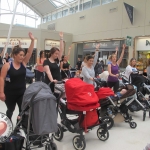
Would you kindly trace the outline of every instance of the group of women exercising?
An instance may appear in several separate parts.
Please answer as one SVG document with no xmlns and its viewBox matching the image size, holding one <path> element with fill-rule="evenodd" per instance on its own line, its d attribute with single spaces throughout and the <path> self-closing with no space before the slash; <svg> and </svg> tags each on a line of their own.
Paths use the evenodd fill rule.
<svg viewBox="0 0 150 150">
<path fill-rule="evenodd" d="M 34 37 L 31 32 L 30 34 L 29 32 L 29 38 L 31 39 L 31 43 L 25 56 L 25 52 L 24 49 L 23 49 L 19 46 L 14 46 L 12 52 L 13 61 L 7 62 L 4 64 L 1 70 L 0 79 L 0 100 L 4 101 L 7 107 L 7 111 L 6 114 L 11 120 L 16 104 L 17 104 L 19 108 L 19 112 L 21 112 L 21 108 L 22 100 L 24 93 L 26 89 L 26 80 L 25 82 L 26 74 L 26 66 L 32 54 L 34 46 Z M 68 57 L 70 54 L 70 49 L 72 48 L 69 48 L 69 53 L 67 57 L 63 55 L 64 50 L 63 33 L 61 32 L 59 33 L 60 39 L 60 49 L 53 47 L 51 48 L 49 58 L 46 59 L 44 55 L 44 51 L 40 51 L 40 56 L 37 60 L 37 67 L 36 69 L 40 72 L 37 76 L 37 80 L 39 81 L 43 75 L 43 72 L 45 72 L 45 77 L 44 75 L 43 81 L 47 84 L 51 83 L 49 82 L 57 83 L 57 81 L 61 81 L 62 79 L 66 78 L 66 74 L 69 70 L 70 64 L 68 60 Z M 82 69 L 81 73 L 81 77 L 82 77 L 84 82 L 86 82 L 90 84 L 93 84 L 95 75 L 94 66 L 96 65 L 98 57 L 98 52 L 101 44 L 97 44 L 96 47 L 95 54 L 86 56 L 84 61 L 82 64 L 80 63 L 81 68 L 77 69 Z M 115 92 L 118 90 L 119 86 L 119 82 L 118 78 L 119 74 L 119 66 L 122 60 L 126 46 L 127 45 L 123 45 L 122 52 L 119 59 L 117 61 L 117 54 L 115 53 L 110 56 L 110 61 L 108 65 L 108 70 L 109 74 L 107 83 L 110 88 L 112 88 L 113 87 Z M 130 66 L 128 66 L 126 70 L 126 75 L 128 79 L 130 73 L 135 69 L 135 59 L 130 60 Z M 54 90 L 54 83 L 51 88 L 53 92 Z M 0 57 L 0 63 L 2 58 L 2 57 L 3 53 Z M 19 119 L 19 114 L 18 117 Z"/>
</svg>

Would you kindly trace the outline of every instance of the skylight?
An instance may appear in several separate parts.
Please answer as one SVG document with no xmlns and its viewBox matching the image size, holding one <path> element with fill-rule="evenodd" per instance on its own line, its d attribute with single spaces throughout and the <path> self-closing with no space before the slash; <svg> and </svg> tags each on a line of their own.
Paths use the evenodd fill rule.
<svg viewBox="0 0 150 150">
<path fill-rule="evenodd" d="M 57 7 L 60 7 L 66 5 L 64 4 L 69 4 L 77 1 L 75 0 L 49 0 L 51 3 Z"/>
</svg>

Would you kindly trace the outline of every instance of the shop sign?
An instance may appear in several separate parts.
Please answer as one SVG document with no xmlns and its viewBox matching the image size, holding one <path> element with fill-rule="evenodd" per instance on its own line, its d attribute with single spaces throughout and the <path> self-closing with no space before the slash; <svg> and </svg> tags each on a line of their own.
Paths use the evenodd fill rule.
<svg viewBox="0 0 150 150">
<path fill-rule="evenodd" d="M 49 40 L 45 40 L 45 50 L 49 50 L 53 47 L 57 47 L 59 50 L 60 46 L 60 41 Z"/>
<path fill-rule="evenodd" d="M 127 36 L 126 40 L 126 44 L 127 46 L 131 46 L 132 44 L 132 37 L 128 36 Z"/>
<path fill-rule="evenodd" d="M 100 49 L 115 49 L 116 47 L 120 47 L 120 41 L 114 41 L 112 42 L 111 40 L 110 42 L 106 42 L 94 43 L 86 43 L 83 45 L 83 49 L 85 50 L 89 50 L 90 48 L 90 50 L 95 49 L 96 45 L 99 44 L 100 44 Z"/>
<path fill-rule="evenodd" d="M 146 39 L 137 39 L 136 43 L 137 41 L 137 51 L 148 50 L 150 50 L 150 38 L 148 39 L 144 38 Z"/>
<path fill-rule="evenodd" d="M 31 41 L 30 39 L 24 39 L 20 38 L 22 39 L 18 38 L 14 38 L 10 39 L 10 40 L 8 44 L 8 47 L 11 48 L 13 47 L 11 46 L 14 46 L 19 45 L 19 41 L 18 41 L 19 39 L 21 43 L 21 47 L 24 48 L 29 48 Z M 0 47 L 4 47 L 6 45 L 7 39 L 5 38 L 0 38 Z M 35 38 L 34 47 L 35 48 L 37 48 L 37 41 Z"/>
</svg>

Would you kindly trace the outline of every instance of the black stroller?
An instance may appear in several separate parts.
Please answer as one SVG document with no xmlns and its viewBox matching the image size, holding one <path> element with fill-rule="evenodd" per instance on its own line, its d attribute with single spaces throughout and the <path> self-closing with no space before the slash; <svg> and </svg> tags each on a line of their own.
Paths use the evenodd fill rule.
<svg viewBox="0 0 150 150">
<path fill-rule="evenodd" d="M 23 99 L 22 108 L 23 111 L 20 114 L 20 118 L 16 126 L 11 134 L 16 136 L 18 134 L 25 138 L 26 142 L 25 146 L 18 150 L 24 149 L 29 150 L 44 147 L 45 147 L 45 150 L 57 150 L 57 146 L 56 145 L 53 141 L 53 134 L 49 135 L 51 133 L 53 133 L 57 131 L 57 120 L 56 103 L 56 99 L 53 95 L 49 87 L 49 86 L 42 82 L 36 82 L 32 84 L 26 89 Z M 48 114 L 52 114 L 53 115 L 48 115 Z"/>
<path fill-rule="evenodd" d="M 125 83 L 129 83 L 131 84 L 132 82 L 132 85 L 136 86 L 136 92 L 135 97 L 131 104 L 130 104 L 128 108 L 131 112 L 138 111 L 142 110 L 143 112 L 143 121 L 145 121 L 146 116 L 146 112 L 149 112 L 149 118 L 150 116 L 150 102 L 149 98 L 147 99 L 145 98 L 145 94 L 150 94 L 150 86 L 146 84 L 150 83 L 149 82 L 148 79 L 147 79 L 141 75 L 140 75 L 138 71 L 133 73 L 132 73 L 129 78 L 129 81 L 127 81 L 126 76 L 125 77 L 123 73 L 121 76 L 122 76 L 122 80 L 125 85 Z"/>
<path fill-rule="evenodd" d="M 94 123 L 93 121 L 93 125 L 86 127 L 88 128 L 81 126 L 85 123 L 84 121 L 86 120 L 83 120 L 87 117 L 88 113 L 87 111 L 75 111 L 68 109 L 67 103 L 68 104 L 67 100 L 63 98 L 64 99 L 60 98 L 58 104 L 58 111 L 60 115 L 62 125 L 58 124 L 58 131 L 54 134 L 54 138 L 59 141 L 61 141 L 63 138 L 65 130 L 66 131 L 68 131 L 72 133 L 75 133 L 80 134 L 74 137 L 72 141 L 73 143 L 74 148 L 77 150 L 84 150 L 86 146 L 86 144 L 84 136 L 84 132 L 88 132 L 94 128 L 95 127 L 99 126 L 98 130 L 97 131 L 97 137 L 102 141 L 106 141 L 109 137 L 109 133 L 107 128 L 107 124 L 101 119 L 99 112 L 99 104 L 98 106 L 95 110 L 95 108 L 91 110 L 91 112 L 96 114 L 97 118 L 97 119 Z M 72 115 L 76 118 L 74 119 L 68 118 L 67 115 Z M 63 95 L 63 91 L 59 88 L 57 86 L 57 90 L 61 92 L 61 95 Z M 92 109 L 92 106 L 91 107 Z"/>
<path fill-rule="evenodd" d="M 131 116 L 129 115 L 128 110 L 129 105 L 135 100 L 134 97 L 136 92 L 133 86 L 129 84 L 128 84 L 118 90 L 122 91 L 120 90 L 123 88 L 125 88 L 127 90 L 126 94 L 124 94 L 121 98 L 115 97 L 108 95 L 109 91 L 107 93 L 107 91 L 105 92 L 106 96 L 106 98 L 102 98 L 102 99 L 98 96 L 100 99 L 99 101 L 101 106 L 101 111 L 100 109 L 101 113 L 101 116 L 109 116 L 113 118 L 114 120 L 115 118 L 118 114 L 121 114 L 123 117 L 125 122 L 129 124 L 131 128 L 136 128 L 137 124 L 136 123 L 131 120 L 133 120 Z M 97 85 L 96 91 L 97 90 L 98 90 L 102 87 L 101 84 L 100 80 L 96 80 L 95 78 L 95 81 Z M 110 90 L 109 88 L 108 90 Z M 104 94 L 103 92 L 102 94 Z M 113 123 L 112 124 L 113 126 Z"/>
</svg>

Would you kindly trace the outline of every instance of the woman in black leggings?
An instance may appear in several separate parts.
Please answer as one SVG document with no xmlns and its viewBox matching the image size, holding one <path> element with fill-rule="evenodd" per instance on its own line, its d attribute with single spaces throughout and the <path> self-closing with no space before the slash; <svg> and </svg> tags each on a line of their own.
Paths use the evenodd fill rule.
<svg viewBox="0 0 150 150">
<path fill-rule="evenodd" d="M 4 101 L 7 107 L 7 111 L 6 114 L 10 120 L 11 120 L 13 113 L 13 112 L 15 109 L 16 104 L 17 104 L 19 108 L 19 112 L 21 112 L 21 107 L 23 95 L 25 91 L 26 87 L 26 80 L 25 82 L 26 74 L 26 65 L 28 62 L 32 54 L 34 46 L 34 37 L 31 32 L 30 34 L 29 32 L 29 36 L 31 40 L 31 43 L 26 55 L 25 57 L 25 51 L 21 47 L 17 46 L 14 47 L 12 53 L 14 60 L 13 62 L 7 63 L 2 67 L 0 79 L 0 100 Z M 5 83 L 5 87 L 4 85 Z"/>
</svg>

